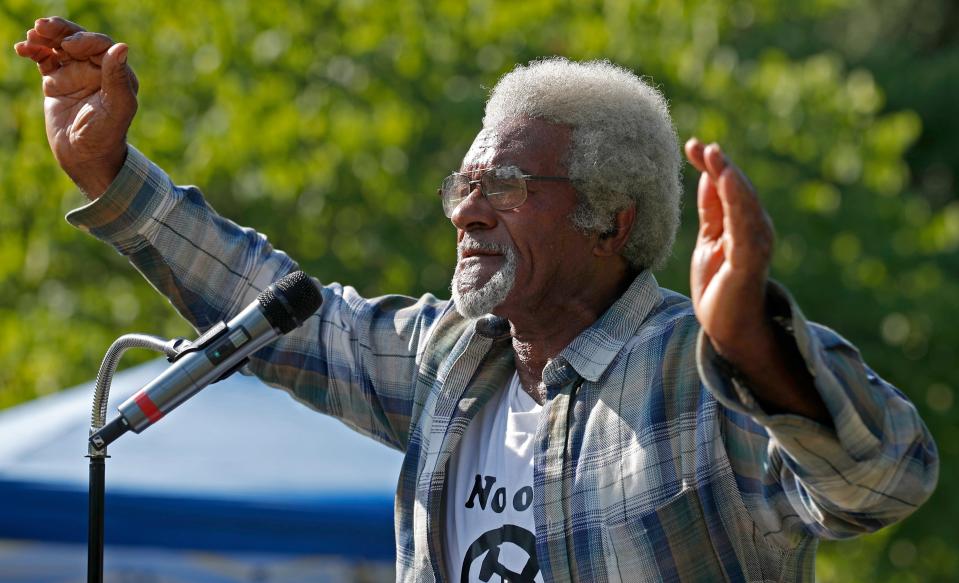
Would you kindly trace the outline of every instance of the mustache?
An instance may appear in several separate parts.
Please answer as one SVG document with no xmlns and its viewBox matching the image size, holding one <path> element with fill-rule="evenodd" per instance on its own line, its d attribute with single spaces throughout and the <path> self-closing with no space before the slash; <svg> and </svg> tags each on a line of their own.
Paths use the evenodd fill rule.
<svg viewBox="0 0 959 583">
<path fill-rule="evenodd" d="M 457 256 L 460 260 L 464 252 L 470 251 L 479 252 L 496 253 L 506 255 L 513 253 L 513 246 L 499 243 L 486 242 L 482 242 L 469 237 L 465 237 L 457 246 Z"/>
</svg>

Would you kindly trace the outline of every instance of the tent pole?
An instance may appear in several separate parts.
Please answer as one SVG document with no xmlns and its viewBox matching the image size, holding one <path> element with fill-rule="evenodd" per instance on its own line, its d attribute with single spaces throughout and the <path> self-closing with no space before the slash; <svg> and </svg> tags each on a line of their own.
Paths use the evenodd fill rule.
<svg viewBox="0 0 959 583">
<path fill-rule="evenodd" d="M 91 451 L 89 467 L 89 507 L 88 530 L 88 583 L 102 583 L 103 579 L 104 514 L 105 468 L 105 461 L 106 455 L 96 455 Z"/>
</svg>

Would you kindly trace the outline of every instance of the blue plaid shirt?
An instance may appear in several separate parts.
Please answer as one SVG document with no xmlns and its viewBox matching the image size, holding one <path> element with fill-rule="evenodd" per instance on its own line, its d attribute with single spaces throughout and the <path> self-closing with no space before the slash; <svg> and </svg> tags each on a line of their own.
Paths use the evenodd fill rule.
<svg viewBox="0 0 959 583">
<path fill-rule="evenodd" d="M 872 531 L 907 516 L 931 494 L 939 471 L 935 444 L 912 404 L 864 364 L 857 350 L 832 330 L 807 322 L 783 289 L 777 291 L 789 305 L 787 323 L 833 421 L 833 429 L 795 415 L 766 415 L 747 389 L 723 374 L 702 333 L 688 298 L 659 287 L 651 273 L 643 272 L 617 302 L 547 365 L 542 374 L 548 395 L 536 432 L 534 459 L 534 507 L 537 557 L 545 581 L 813 581 L 817 539 L 841 538 Z M 444 563 L 444 485 L 448 462 L 472 418 L 508 381 L 516 368 L 507 324 L 498 318 L 462 319 L 449 303 L 432 296 L 361 298 L 353 288 L 333 283 L 322 287 L 324 304 L 305 325 L 258 353 L 249 366 L 256 375 L 314 409 L 337 417 L 353 428 L 406 453 L 394 504 L 398 581 L 442 581 L 450 571 Z M 272 282 L 297 266 L 287 255 L 272 248 L 265 237 L 216 215 L 195 187 L 176 187 L 165 174 L 132 147 L 120 175 L 100 199 L 69 214 L 68 221 L 115 246 L 199 331 L 236 313 Z"/>
</svg>

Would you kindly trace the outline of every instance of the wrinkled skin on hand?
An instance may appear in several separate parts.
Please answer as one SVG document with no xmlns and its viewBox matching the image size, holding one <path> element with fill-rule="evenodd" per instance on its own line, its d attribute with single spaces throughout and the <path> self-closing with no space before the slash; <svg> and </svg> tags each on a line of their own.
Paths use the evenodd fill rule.
<svg viewBox="0 0 959 583">
<path fill-rule="evenodd" d="M 700 224 L 690 268 L 690 286 L 696 316 L 717 353 L 735 366 L 747 379 L 756 397 L 768 413 L 789 413 L 801 415 L 829 426 L 831 419 L 793 339 L 782 333 L 773 322 L 767 302 L 769 297 L 769 271 L 775 237 L 773 225 L 753 186 L 742 171 L 725 156 L 718 144 L 704 145 L 693 137 L 684 145 L 687 158 L 701 173 L 697 196 L 697 204 Z"/>
<path fill-rule="evenodd" d="M 106 189 L 121 167 L 126 155 L 126 135 L 137 109 L 138 80 L 126 62 L 128 47 L 105 35 L 86 31 L 78 25 L 59 17 L 40 18 L 26 34 L 27 39 L 14 45 L 17 54 L 36 62 L 43 81 L 44 110 L 48 142 L 59 164 L 89 198 L 95 199 Z"/>
</svg>

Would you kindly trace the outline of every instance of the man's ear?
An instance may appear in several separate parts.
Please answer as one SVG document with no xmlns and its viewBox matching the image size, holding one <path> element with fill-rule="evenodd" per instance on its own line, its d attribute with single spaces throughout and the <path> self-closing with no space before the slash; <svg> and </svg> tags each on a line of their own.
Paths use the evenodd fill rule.
<svg viewBox="0 0 959 583">
<path fill-rule="evenodd" d="M 619 254 L 627 241 L 635 220 L 636 211 L 635 204 L 630 206 L 616 213 L 613 227 L 610 231 L 601 234 L 594 247 L 594 254 L 598 256 L 613 256 Z"/>
</svg>

